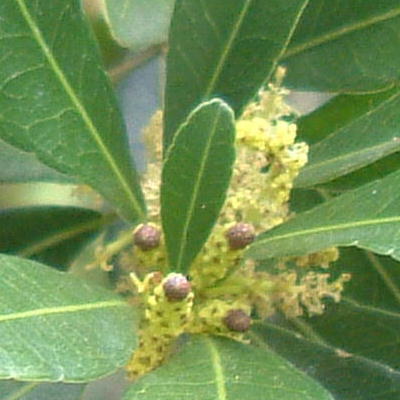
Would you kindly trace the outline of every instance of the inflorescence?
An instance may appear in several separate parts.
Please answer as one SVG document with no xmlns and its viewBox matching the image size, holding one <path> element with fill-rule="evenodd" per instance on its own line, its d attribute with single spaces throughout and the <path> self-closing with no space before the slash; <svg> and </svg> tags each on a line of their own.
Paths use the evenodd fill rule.
<svg viewBox="0 0 400 400">
<path fill-rule="evenodd" d="M 155 115 L 145 133 L 145 141 L 149 146 L 149 157 L 150 161 L 143 185 L 149 203 L 150 223 L 136 227 L 133 233 L 134 249 L 121 254 L 118 262 L 130 274 L 129 282 L 120 283 L 121 290 L 126 290 L 130 285 L 141 305 L 140 343 L 126 368 L 129 376 L 134 379 L 159 366 L 173 349 L 174 340 L 183 333 L 204 333 L 224 336 L 241 341 L 246 341 L 246 333 L 254 318 L 264 319 L 280 312 L 291 318 L 305 314 L 312 315 L 320 314 L 325 310 L 323 299 L 328 297 L 339 302 L 344 285 L 351 277 L 346 273 L 333 280 L 329 271 L 329 265 L 339 257 L 338 250 L 333 248 L 299 257 L 278 260 L 273 266 L 262 268 L 253 261 L 243 257 L 245 250 L 258 234 L 284 222 L 290 218 L 289 201 L 294 180 L 307 161 L 308 147 L 306 143 L 296 141 L 296 124 L 290 120 L 294 113 L 284 102 L 285 90 L 279 86 L 283 75 L 279 69 L 276 85 L 270 84 L 267 90 L 260 91 L 258 101 L 249 105 L 237 123 L 237 158 L 227 199 L 211 235 L 189 269 L 189 276 L 173 273 L 168 273 L 165 248 L 160 227 L 159 196 L 161 161 L 161 112 Z"/>
</svg>

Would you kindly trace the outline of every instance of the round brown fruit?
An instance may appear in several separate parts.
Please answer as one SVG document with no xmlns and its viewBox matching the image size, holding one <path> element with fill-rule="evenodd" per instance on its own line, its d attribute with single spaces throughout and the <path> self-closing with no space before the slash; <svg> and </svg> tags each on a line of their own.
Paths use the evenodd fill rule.
<svg viewBox="0 0 400 400">
<path fill-rule="evenodd" d="M 255 235 L 255 229 L 251 224 L 240 222 L 231 227 L 226 233 L 226 237 L 228 241 L 230 249 L 242 249 L 254 241 Z"/>
<path fill-rule="evenodd" d="M 224 322 L 227 328 L 232 331 L 239 332 L 244 332 L 248 330 L 251 324 L 251 320 L 250 316 L 247 315 L 247 313 L 240 309 L 231 309 L 227 314 L 224 319 Z"/>
<path fill-rule="evenodd" d="M 161 233 L 159 229 L 153 225 L 149 224 L 142 224 L 135 230 L 134 235 L 134 244 L 144 251 L 147 251 L 158 247 L 160 243 Z"/>
<path fill-rule="evenodd" d="M 163 285 L 164 292 L 166 297 L 169 301 L 182 301 L 187 297 L 191 290 L 191 284 L 185 276 L 177 273 L 173 273 L 168 276 L 165 281 Z"/>
</svg>

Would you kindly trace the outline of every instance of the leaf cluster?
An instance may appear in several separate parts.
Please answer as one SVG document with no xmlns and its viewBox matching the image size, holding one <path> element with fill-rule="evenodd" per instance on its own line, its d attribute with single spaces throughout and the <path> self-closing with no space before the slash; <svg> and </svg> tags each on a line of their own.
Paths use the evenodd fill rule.
<svg viewBox="0 0 400 400">
<path fill-rule="evenodd" d="M 296 180 L 290 203 L 293 217 L 287 222 L 258 236 L 245 254 L 266 269 L 283 257 L 303 255 L 340 245 L 342 256 L 331 269 L 335 274 L 352 273 L 342 303 L 328 304 L 325 315 L 287 319 L 280 315 L 254 323 L 247 344 L 200 334 L 181 338 L 178 351 L 165 364 L 127 387 L 122 399 L 188 399 L 394 400 L 400 397 L 399 353 L 400 257 L 400 172 L 399 167 L 400 79 L 400 10 L 398 1 L 328 0 L 137 0 L 92 2 L 77 0 L 4 0 L 0 1 L 0 310 L 0 397 L 7 400 L 88 399 L 97 381 L 123 368 L 138 343 L 138 312 L 126 296 L 114 293 L 123 267 L 110 272 L 93 268 L 101 248 L 116 254 L 112 244 L 121 233 L 149 219 L 136 159 L 138 139 L 124 123 L 131 117 L 122 113 L 143 98 L 138 85 L 144 70 L 134 68 L 148 56 L 153 73 L 165 61 L 165 79 L 162 102 L 157 91 L 148 103 L 164 105 L 160 199 L 168 271 L 186 272 L 212 231 L 227 194 L 235 156 L 235 122 L 262 86 L 270 82 L 278 65 L 286 67 L 285 86 L 293 90 L 329 92 L 332 99 L 297 120 L 299 138 L 310 145 L 309 161 Z M 163 77 L 156 71 L 147 89 Z"/>
</svg>

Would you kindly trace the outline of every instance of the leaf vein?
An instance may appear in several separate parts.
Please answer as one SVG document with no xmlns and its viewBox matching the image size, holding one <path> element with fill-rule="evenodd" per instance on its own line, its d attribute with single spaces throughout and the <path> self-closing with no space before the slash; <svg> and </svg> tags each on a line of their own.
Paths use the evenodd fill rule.
<svg viewBox="0 0 400 400">
<path fill-rule="evenodd" d="M 101 301 L 93 303 L 71 305 L 52 307 L 47 307 L 43 308 L 17 312 L 8 314 L 0 315 L 0 323 L 6 321 L 22 319 L 48 315 L 57 314 L 74 313 L 84 311 L 88 311 L 97 309 L 108 308 L 125 306 L 124 302 L 120 300 L 110 300 L 108 301 Z"/>
<path fill-rule="evenodd" d="M 138 200 L 131 190 L 129 184 L 125 179 L 122 172 L 114 160 L 87 111 L 79 99 L 73 88 L 66 78 L 65 75 L 51 51 L 35 22 L 26 5 L 25 0 L 16 0 L 23 16 L 31 31 L 34 38 L 38 44 L 57 78 L 61 84 L 68 96 L 86 125 L 90 134 L 99 147 L 105 159 L 114 173 L 124 191 L 130 200 L 137 214 L 142 218 L 144 218 L 144 212 L 138 201 Z"/>
</svg>

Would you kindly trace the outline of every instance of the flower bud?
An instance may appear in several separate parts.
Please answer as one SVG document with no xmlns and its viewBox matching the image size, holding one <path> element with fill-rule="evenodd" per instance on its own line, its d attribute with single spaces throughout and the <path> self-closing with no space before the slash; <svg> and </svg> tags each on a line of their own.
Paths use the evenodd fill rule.
<svg viewBox="0 0 400 400">
<path fill-rule="evenodd" d="M 153 249 L 159 246 L 160 243 L 161 233 L 159 229 L 153 225 L 149 224 L 142 224 L 135 230 L 134 235 L 134 244 L 140 248 L 141 250 L 146 251 Z"/>
<path fill-rule="evenodd" d="M 168 275 L 163 285 L 164 292 L 166 297 L 169 301 L 179 301 L 183 300 L 187 297 L 191 290 L 191 285 L 187 278 L 183 274 L 174 273 Z"/>
<path fill-rule="evenodd" d="M 243 310 L 239 309 L 231 309 L 227 314 L 224 319 L 224 322 L 227 328 L 232 331 L 239 332 L 244 332 L 248 330 L 250 326 L 251 322 L 251 319 Z"/>
<path fill-rule="evenodd" d="M 252 243 L 255 237 L 255 232 L 254 228 L 251 224 L 240 222 L 231 227 L 226 233 L 226 237 L 228 241 L 230 248 L 234 250 L 237 249 L 242 249 L 251 243 Z"/>
</svg>

